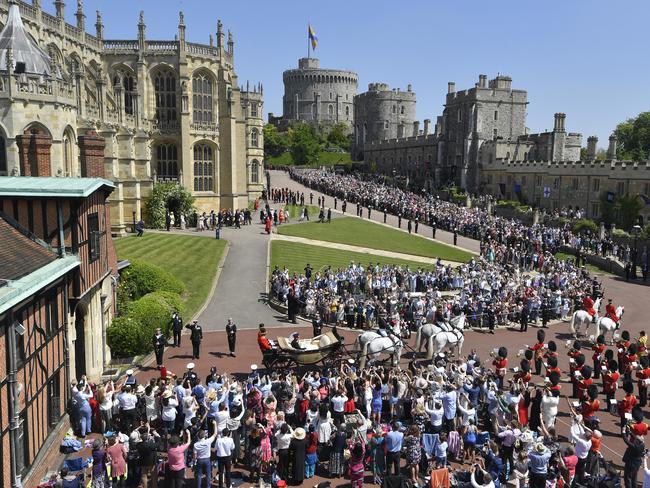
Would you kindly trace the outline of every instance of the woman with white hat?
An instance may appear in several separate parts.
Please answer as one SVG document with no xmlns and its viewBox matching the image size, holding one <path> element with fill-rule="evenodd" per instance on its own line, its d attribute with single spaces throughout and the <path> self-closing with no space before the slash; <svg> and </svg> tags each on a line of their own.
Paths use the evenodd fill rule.
<svg viewBox="0 0 650 488">
<path fill-rule="evenodd" d="M 306 445 L 305 439 L 306 435 L 305 429 L 299 427 L 294 430 L 293 434 L 293 438 L 290 443 L 289 450 L 290 466 L 290 470 L 289 474 L 291 479 L 294 484 L 300 484 L 304 481 L 305 471 Z"/>
<path fill-rule="evenodd" d="M 161 417 L 163 422 L 163 426 L 166 432 L 172 434 L 176 432 L 175 425 L 177 414 L 178 401 L 170 389 L 165 389 L 162 393 L 161 398 L 162 396 L 161 402 L 162 410 Z"/>
</svg>

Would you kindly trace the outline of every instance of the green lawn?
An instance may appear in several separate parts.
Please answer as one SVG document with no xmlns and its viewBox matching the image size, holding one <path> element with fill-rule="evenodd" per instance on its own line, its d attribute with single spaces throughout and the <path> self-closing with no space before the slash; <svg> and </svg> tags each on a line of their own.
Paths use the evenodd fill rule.
<svg viewBox="0 0 650 488">
<path fill-rule="evenodd" d="M 347 266 L 353 261 L 366 267 L 370 263 L 392 264 L 408 266 L 412 269 L 424 268 L 432 269 L 435 265 L 397 259 L 365 253 L 352 252 L 293 242 L 276 240 L 271 242 L 271 258 L 270 269 L 273 270 L 277 266 L 282 269 L 285 265 L 292 272 L 302 273 L 308 262 L 315 271 L 331 266 L 335 269 Z"/>
<path fill-rule="evenodd" d="M 135 259 L 154 264 L 163 268 L 170 272 L 184 283 L 187 290 L 183 297 L 186 307 L 186 319 L 192 318 L 208 297 L 217 269 L 218 264 L 226 246 L 226 241 L 197 236 L 156 233 L 149 232 L 140 238 L 130 236 L 114 240 L 119 259 Z"/>
<path fill-rule="evenodd" d="M 460 262 L 467 262 L 473 255 L 466 251 L 421 237 L 364 220 L 351 217 L 335 218 L 328 224 L 313 222 L 283 226 L 278 230 L 280 234 L 358 246 L 426 257 L 438 257 L 445 260 Z"/>
<path fill-rule="evenodd" d="M 318 164 L 313 166 L 340 164 L 350 164 L 352 161 L 349 153 L 339 153 L 322 151 L 319 155 L 319 159 Z M 271 165 L 294 165 L 295 163 L 292 156 L 288 151 L 278 156 L 267 156 L 265 159 L 266 164 Z"/>
<path fill-rule="evenodd" d="M 303 206 L 299 205 L 283 205 L 284 209 L 289 211 L 289 215 L 292 222 L 299 219 L 303 208 Z M 319 208 L 314 205 L 306 205 L 309 213 L 310 220 L 317 219 L 319 212 Z M 275 208 L 278 204 L 274 205 L 270 204 L 271 208 Z"/>
</svg>

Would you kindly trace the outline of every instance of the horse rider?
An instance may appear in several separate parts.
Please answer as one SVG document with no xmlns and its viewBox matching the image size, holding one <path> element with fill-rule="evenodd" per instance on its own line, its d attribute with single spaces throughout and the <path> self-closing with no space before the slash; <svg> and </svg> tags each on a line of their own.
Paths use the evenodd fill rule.
<svg viewBox="0 0 650 488">
<path fill-rule="evenodd" d="M 616 308 L 613 303 L 613 301 L 610 297 L 606 306 L 606 317 L 610 318 L 613 321 L 618 325 L 619 323 L 620 317 L 617 316 L 616 312 Z"/>
<path fill-rule="evenodd" d="M 587 295 L 583 296 L 583 300 L 582 304 L 585 311 L 587 311 L 592 318 L 592 321 L 595 320 L 596 311 L 594 308 L 594 301 L 591 296 Z"/>
</svg>

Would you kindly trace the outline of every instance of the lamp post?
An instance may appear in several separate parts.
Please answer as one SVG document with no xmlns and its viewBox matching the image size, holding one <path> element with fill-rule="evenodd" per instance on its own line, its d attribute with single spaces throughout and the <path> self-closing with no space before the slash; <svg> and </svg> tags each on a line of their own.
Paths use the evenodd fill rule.
<svg viewBox="0 0 650 488">
<path fill-rule="evenodd" d="M 634 235 L 634 241 L 632 259 L 632 279 L 636 279 L 636 268 L 638 252 L 638 237 L 641 230 L 641 226 L 637 224 L 633 226 L 632 231 Z"/>
</svg>

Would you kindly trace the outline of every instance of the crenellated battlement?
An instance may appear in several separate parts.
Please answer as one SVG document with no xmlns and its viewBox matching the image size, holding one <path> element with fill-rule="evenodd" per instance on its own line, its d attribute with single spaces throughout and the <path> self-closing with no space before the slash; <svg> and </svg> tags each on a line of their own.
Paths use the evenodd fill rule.
<svg viewBox="0 0 650 488">
<path fill-rule="evenodd" d="M 493 170 L 514 171 L 518 169 L 560 169 L 570 171 L 568 172 L 589 169 L 597 170 L 598 169 L 612 171 L 634 171 L 641 170 L 650 171 L 650 161 L 640 161 L 600 160 L 570 161 L 551 161 L 533 160 L 515 161 L 500 158 L 483 168 L 487 170 Z"/>
</svg>

